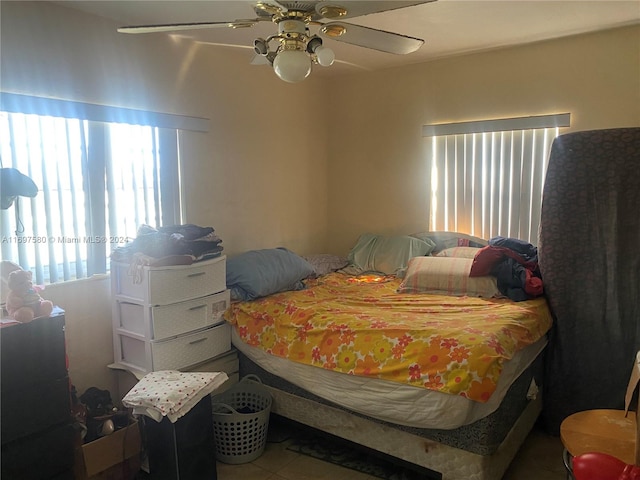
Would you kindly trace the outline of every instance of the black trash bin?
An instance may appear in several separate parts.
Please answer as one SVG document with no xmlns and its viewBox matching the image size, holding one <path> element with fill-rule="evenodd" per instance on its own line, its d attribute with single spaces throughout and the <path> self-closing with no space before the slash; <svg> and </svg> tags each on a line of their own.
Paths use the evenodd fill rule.
<svg viewBox="0 0 640 480">
<path fill-rule="evenodd" d="M 214 437 L 213 431 L 211 397 L 207 394 L 185 415 L 173 423 L 165 416 L 160 423 L 147 416 L 142 416 L 149 466 L 150 480 L 217 480 Z"/>
<path fill-rule="evenodd" d="M 125 396 L 122 401 L 123 405 L 133 409 L 133 414 L 138 416 L 142 425 L 143 446 L 147 452 L 149 480 L 217 480 L 211 394 L 229 378 L 224 372 L 183 372 L 168 370 L 147 373 Z"/>
</svg>

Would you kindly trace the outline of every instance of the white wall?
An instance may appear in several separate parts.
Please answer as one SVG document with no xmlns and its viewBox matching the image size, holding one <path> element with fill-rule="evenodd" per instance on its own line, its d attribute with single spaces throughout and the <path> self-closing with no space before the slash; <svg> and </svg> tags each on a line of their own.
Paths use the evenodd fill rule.
<svg viewBox="0 0 640 480">
<path fill-rule="evenodd" d="M 421 125 L 570 112 L 571 116 L 571 131 L 631 126 L 640 126 L 640 25 L 523 46 L 444 59 L 403 68 L 337 78 L 327 82 L 333 93 L 329 108 L 338 108 L 347 115 L 333 116 L 329 126 L 329 240 L 326 248 L 334 252 L 346 252 L 355 242 L 358 235 L 366 231 L 391 234 L 407 234 L 428 229 L 429 198 L 428 191 L 430 172 L 425 160 L 428 141 L 421 136 Z"/>
<path fill-rule="evenodd" d="M 110 279 L 108 275 L 100 275 L 90 279 L 71 282 L 67 284 L 47 285 L 42 295 L 65 310 L 65 338 L 71 379 L 78 389 L 79 395 L 92 385 L 115 393 L 115 373 L 105 367 L 113 362 L 110 292 Z"/>
</svg>

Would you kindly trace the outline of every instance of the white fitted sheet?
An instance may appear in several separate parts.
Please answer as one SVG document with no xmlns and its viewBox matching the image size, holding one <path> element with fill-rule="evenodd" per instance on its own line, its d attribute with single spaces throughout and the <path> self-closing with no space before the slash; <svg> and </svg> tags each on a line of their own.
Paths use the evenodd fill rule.
<svg viewBox="0 0 640 480">
<path fill-rule="evenodd" d="M 271 355 L 258 348 L 249 346 L 240 339 L 234 328 L 232 328 L 232 344 L 252 361 L 267 371 L 284 379 L 295 385 L 316 395 L 348 409 L 377 419 L 401 425 L 422 428 L 452 429 L 472 423 L 494 412 L 500 404 L 513 381 L 527 368 L 546 346 L 546 337 L 520 351 L 510 360 L 506 362 L 495 391 L 486 403 L 476 402 L 458 395 L 452 395 L 384 380 L 345 374 L 290 361 L 283 358 Z"/>
</svg>

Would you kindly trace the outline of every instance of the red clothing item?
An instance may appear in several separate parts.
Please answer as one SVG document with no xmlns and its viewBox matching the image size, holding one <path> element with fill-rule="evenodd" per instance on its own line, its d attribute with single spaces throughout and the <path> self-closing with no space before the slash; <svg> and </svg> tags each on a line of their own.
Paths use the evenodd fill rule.
<svg viewBox="0 0 640 480">
<path fill-rule="evenodd" d="M 475 255 L 470 273 L 470 277 L 491 275 L 491 271 L 496 264 L 504 260 L 505 257 L 512 258 L 516 260 L 531 272 L 535 272 L 538 267 L 537 262 L 524 260 L 522 256 L 513 250 L 505 247 L 493 246 L 489 245 L 480 249 Z"/>
<path fill-rule="evenodd" d="M 539 276 L 538 264 L 537 261 L 527 260 L 520 254 L 511 248 L 489 245 L 480 249 L 475 255 L 470 272 L 470 277 L 474 277 L 492 275 L 497 276 L 500 281 L 500 276 L 493 273 L 496 266 L 509 259 L 513 259 L 524 268 L 525 273 L 525 277 L 522 283 L 519 287 L 530 297 L 536 297 L 542 295 L 544 290 L 542 280 Z M 514 276 L 522 273 L 515 272 Z"/>
</svg>

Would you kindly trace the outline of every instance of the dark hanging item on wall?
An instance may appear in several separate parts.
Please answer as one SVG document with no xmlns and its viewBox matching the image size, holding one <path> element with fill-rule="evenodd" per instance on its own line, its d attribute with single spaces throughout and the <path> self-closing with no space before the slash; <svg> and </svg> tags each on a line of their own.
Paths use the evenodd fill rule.
<svg viewBox="0 0 640 480">
<path fill-rule="evenodd" d="M 17 196 L 34 197 L 38 194 L 38 188 L 31 178 L 23 174 L 14 168 L 0 168 L 0 207 L 4 210 L 8 209 L 13 203 Z"/>
</svg>

